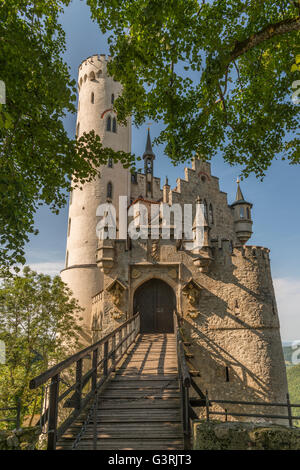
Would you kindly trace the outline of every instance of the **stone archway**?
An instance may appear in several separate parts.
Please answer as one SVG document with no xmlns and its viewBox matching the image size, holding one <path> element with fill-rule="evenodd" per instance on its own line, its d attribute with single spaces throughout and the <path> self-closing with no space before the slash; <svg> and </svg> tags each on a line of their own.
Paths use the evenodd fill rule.
<svg viewBox="0 0 300 470">
<path fill-rule="evenodd" d="M 147 281 L 138 287 L 134 294 L 133 305 L 134 313 L 140 312 L 141 318 L 141 333 L 170 333 L 174 331 L 173 318 L 173 312 L 176 306 L 176 299 L 173 289 L 164 281 L 155 278 Z"/>
</svg>

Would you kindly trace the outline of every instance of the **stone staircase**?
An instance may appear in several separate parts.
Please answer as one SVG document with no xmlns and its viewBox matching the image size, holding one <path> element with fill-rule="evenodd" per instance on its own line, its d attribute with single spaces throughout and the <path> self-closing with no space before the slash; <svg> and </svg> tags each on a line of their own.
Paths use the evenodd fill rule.
<svg viewBox="0 0 300 470">
<path fill-rule="evenodd" d="M 184 448 L 179 386 L 177 366 L 176 343 L 174 334 L 145 334 L 139 336 L 125 357 L 104 389 L 99 392 L 97 405 L 94 410 L 81 415 L 65 433 L 57 443 L 57 449 L 110 450 L 180 450 Z"/>
</svg>

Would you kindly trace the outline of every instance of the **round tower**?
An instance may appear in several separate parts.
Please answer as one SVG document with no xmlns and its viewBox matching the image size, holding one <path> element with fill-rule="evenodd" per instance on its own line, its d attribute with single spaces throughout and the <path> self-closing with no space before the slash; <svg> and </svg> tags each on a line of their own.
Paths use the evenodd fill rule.
<svg viewBox="0 0 300 470">
<path fill-rule="evenodd" d="M 130 171 L 124 168 L 121 163 L 115 163 L 110 159 L 107 164 L 100 167 L 100 176 L 78 188 L 72 191 L 69 204 L 69 217 L 65 268 L 61 273 L 62 280 L 66 282 L 84 310 L 83 315 L 83 327 L 89 334 L 91 326 L 91 311 L 92 297 L 102 289 L 102 276 L 96 264 L 96 252 L 98 241 L 96 233 L 96 226 L 98 221 L 96 217 L 96 210 L 99 205 L 106 202 L 112 202 L 117 210 L 120 195 L 130 197 Z M 120 150 L 127 152 L 131 152 L 131 122 L 126 126 L 122 126 L 117 123 L 116 113 L 113 109 L 114 102 L 121 92 L 121 85 L 107 74 L 107 65 L 109 58 L 102 54 L 92 56 L 83 61 L 79 67 L 78 76 L 78 88 L 79 92 L 76 131 L 76 136 L 80 137 L 83 133 L 93 130 L 98 134 L 104 147 L 109 147 L 116 151 Z"/>
</svg>

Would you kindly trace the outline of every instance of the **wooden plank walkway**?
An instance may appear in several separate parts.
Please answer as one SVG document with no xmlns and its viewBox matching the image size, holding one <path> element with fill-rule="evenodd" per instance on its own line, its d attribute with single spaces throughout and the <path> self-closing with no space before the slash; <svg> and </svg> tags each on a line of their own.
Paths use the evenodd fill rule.
<svg viewBox="0 0 300 470">
<path fill-rule="evenodd" d="M 181 417 L 180 396 L 177 368 L 176 341 L 174 334 L 145 334 L 139 336 L 136 342 L 125 359 L 120 365 L 106 387 L 99 395 L 96 417 L 97 425 L 97 450 L 182 450 L 184 445 Z M 58 442 L 57 449 L 71 449 L 76 437 L 82 428 L 85 416 L 78 418 Z M 94 436 L 94 421 L 92 416 L 86 427 L 76 448 L 82 450 L 93 450 Z"/>
</svg>

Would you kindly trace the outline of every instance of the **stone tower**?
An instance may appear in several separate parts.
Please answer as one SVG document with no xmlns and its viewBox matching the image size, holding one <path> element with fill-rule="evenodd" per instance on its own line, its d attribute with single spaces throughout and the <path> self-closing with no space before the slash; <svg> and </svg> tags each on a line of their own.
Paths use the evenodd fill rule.
<svg viewBox="0 0 300 470">
<path fill-rule="evenodd" d="M 95 213 L 100 203 L 111 202 L 118 208 L 119 195 L 130 197 L 130 171 L 126 169 L 119 163 L 108 161 L 107 165 L 100 168 L 100 177 L 95 178 L 92 182 L 84 184 L 83 188 L 77 188 L 72 191 L 69 206 L 69 218 L 65 268 L 61 273 L 62 280 L 66 282 L 84 310 L 83 317 L 83 327 L 90 332 L 91 318 L 91 299 L 102 287 L 102 276 L 96 264 L 96 253 L 98 242 L 96 232 L 97 218 Z M 116 114 L 113 109 L 114 101 L 121 92 L 121 85 L 107 74 L 107 63 L 110 58 L 102 54 L 92 56 L 83 61 L 79 67 L 78 74 L 78 88 L 79 92 L 76 134 L 78 138 L 85 132 L 93 130 L 98 134 L 104 147 L 109 147 L 116 151 L 121 150 L 127 152 L 131 152 L 131 122 L 126 126 L 118 126 L 116 118 Z"/>
</svg>

